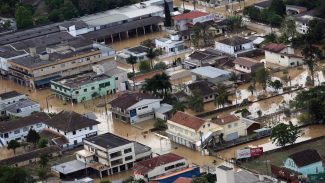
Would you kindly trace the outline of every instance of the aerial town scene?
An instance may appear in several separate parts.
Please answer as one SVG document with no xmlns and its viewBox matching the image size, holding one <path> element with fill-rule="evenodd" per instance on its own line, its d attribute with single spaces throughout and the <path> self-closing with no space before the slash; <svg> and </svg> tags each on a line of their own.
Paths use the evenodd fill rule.
<svg viewBox="0 0 325 183">
<path fill-rule="evenodd" d="M 325 183 L 325 0 L 0 0 L 0 183 Z"/>
</svg>

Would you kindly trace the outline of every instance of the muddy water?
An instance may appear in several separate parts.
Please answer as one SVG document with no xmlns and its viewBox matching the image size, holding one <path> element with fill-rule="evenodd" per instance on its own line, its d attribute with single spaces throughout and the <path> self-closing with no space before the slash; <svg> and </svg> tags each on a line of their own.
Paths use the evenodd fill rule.
<svg viewBox="0 0 325 183">
<path fill-rule="evenodd" d="M 159 32 L 157 32 L 149 33 L 145 35 L 140 35 L 137 37 L 131 37 L 131 38 L 115 42 L 110 45 L 112 47 L 118 51 L 120 51 L 124 49 L 124 48 L 133 47 L 138 45 L 143 41 L 149 39 L 154 39 L 163 37 L 167 35 L 167 32 L 161 31 Z"/>
</svg>

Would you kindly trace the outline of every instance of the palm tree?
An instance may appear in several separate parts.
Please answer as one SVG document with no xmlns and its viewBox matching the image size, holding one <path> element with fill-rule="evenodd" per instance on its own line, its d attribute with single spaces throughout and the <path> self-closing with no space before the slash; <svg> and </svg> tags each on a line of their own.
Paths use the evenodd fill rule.
<svg viewBox="0 0 325 183">
<path fill-rule="evenodd" d="M 255 89 L 256 89 L 254 85 L 252 84 L 248 86 L 248 90 L 250 91 L 252 96 L 253 96 Z"/>
<path fill-rule="evenodd" d="M 178 111 L 183 111 L 184 112 L 187 108 L 187 107 L 184 101 L 182 101 L 176 100 L 176 101 L 173 105 L 172 113 L 174 114 Z"/>
<path fill-rule="evenodd" d="M 127 63 L 132 65 L 133 77 L 133 90 L 135 90 L 135 73 L 134 64 L 138 63 L 137 62 L 137 57 L 136 57 L 132 55 L 131 54 L 129 58 L 127 58 L 126 62 L 127 60 Z"/>
<path fill-rule="evenodd" d="M 224 106 L 228 101 L 229 103 L 228 96 L 229 98 L 229 93 L 226 86 L 223 84 L 219 84 L 217 87 L 217 91 L 216 91 L 218 96 L 215 99 L 215 104 L 218 105 L 219 108 L 220 104 L 223 108 Z"/>
<path fill-rule="evenodd" d="M 149 50 L 147 52 L 147 56 L 150 60 L 150 66 L 152 70 L 154 68 L 153 61 L 158 55 L 156 50 L 152 49 L 154 48 L 149 48 Z"/>
<path fill-rule="evenodd" d="M 229 79 L 230 82 L 231 80 L 234 84 L 235 92 L 235 96 L 236 104 L 237 106 L 237 93 L 238 83 L 239 77 L 235 72 L 231 72 Z"/>
<path fill-rule="evenodd" d="M 188 98 L 188 104 L 189 108 L 196 112 L 200 112 L 204 111 L 204 103 L 203 98 L 198 92 L 194 91 Z"/>
</svg>

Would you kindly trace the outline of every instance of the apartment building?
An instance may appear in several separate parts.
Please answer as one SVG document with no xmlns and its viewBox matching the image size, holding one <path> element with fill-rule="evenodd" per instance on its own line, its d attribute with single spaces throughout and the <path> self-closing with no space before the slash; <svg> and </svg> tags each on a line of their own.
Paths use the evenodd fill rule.
<svg viewBox="0 0 325 183">
<path fill-rule="evenodd" d="M 92 65 L 102 62 L 104 58 L 112 57 L 115 52 L 113 52 L 108 48 L 98 44 L 94 44 L 90 41 L 79 38 L 67 41 L 62 43 L 51 46 L 45 46 L 45 50 L 40 49 L 42 48 L 29 47 L 30 55 L 14 59 L 8 61 L 9 67 L 10 78 L 16 82 L 27 87 L 36 88 L 43 87 L 49 85 L 50 81 L 56 79 L 81 73 L 83 72 L 92 70 Z"/>
<path fill-rule="evenodd" d="M 116 92 L 115 83 L 115 78 L 102 74 L 98 75 L 94 72 L 89 72 L 81 74 L 65 77 L 60 79 L 51 81 L 51 87 L 52 91 L 54 91 L 56 96 L 60 99 L 66 101 L 71 101 L 77 103 L 84 101 L 90 100 L 101 96 L 105 96 Z"/>
<path fill-rule="evenodd" d="M 45 125 L 43 123 L 51 118 L 46 114 L 41 112 L 39 112 L 26 117 L 23 117 L 15 120 L 9 121 L 5 121 L 0 123 L 0 147 L 8 146 L 7 145 L 11 140 L 24 141 L 30 129 L 34 129 L 37 133 L 44 129 Z"/>
</svg>

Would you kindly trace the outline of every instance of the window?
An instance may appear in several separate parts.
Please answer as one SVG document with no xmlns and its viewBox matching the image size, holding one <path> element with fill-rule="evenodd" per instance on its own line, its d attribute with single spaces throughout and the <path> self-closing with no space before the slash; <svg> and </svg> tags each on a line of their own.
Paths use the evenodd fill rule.
<svg viewBox="0 0 325 183">
<path fill-rule="evenodd" d="M 129 149 L 125 149 L 124 152 L 126 154 L 132 152 L 132 148 L 127 148 Z"/>
<path fill-rule="evenodd" d="M 110 86 L 110 82 L 106 82 L 105 85 L 106 86 Z"/>
<path fill-rule="evenodd" d="M 91 126 L 90 125 L 89 130 L 93 130 L 93 126 Z"/>
<path fill-rule="evenodd" d="M 9 134 L 8 136 L 8 133 L 5 133 L 4 136 L 4 138 L 8 138 Z"/>
<path fill-rule="evenodd" d="M 205 128 L 205 125 L 203 125 L 203 128 Z"/>
<path fill-rule="evenodd" d="M 228 128 L 231 128 L 231 124 L 230 125 L 229 123 Z"/>
<path fill-rule="evenodd" d="M 15 130 L 14 133 L 15 134 L 21 133 L 20 132 L 19 128 L 18 130 Z"/>
<path fill-rule="evenodd" d="M 141 110 L 141 108 L 138 108 L 138 110 Z"/>
<path fill-rule="evenodd" d="M 42 125 L 43 124 L 39 123 L 37 124 L 36 125 L 37 129 L 38 128 L 42 127 Z"/>
<path fill-rule="evenodd" d="M 28 131 L 28 127 L 24 127 L 23 129 L 24 133 L 26 131 Z"/>
<path fill-rule="evenodd" d="M 90 59 L 90 57 L 87 57 L 87 61 L 91 60 Z"/>
<path fill-rule="evenodd" d="M 74 145 L 77 145 L 78 141 L 76 140 L 74 140 Z"/>
<path fill-rule="evenodd" d="M 118 80 L 118 77 L 116 77 L 115 80 Z"/>
<path fill-rule="evenodd" d="M 167 171 L 176 167 L 174 166 L 176 165 L 173 165 L 165 167 L 165 171 Z"/>
<path fill-rule="evenodd" d="M 281 58 L 284 58 L 283 54 L 282 56 L 281 54 Z"/>
<path fill-rule="evenodd" d="M 125 157 L 125 161 L 128 161 L 133 159 L 133 156 L 132 155 L 130 156 Z"/>
<path fill-rule="evenodd" d="M 144 107 L 141 108 L 144 109 L 148 108 L 148 106 L 144 106 Z"/>
<path fill-rule="evenodd" d="M 95 88 L 96 87 L 91 87 L 91 90 L 94 90 Z"/>
<path fill-rule="evenodd" d="M 185 164 L 185 162 L 180 162 L 182 163 L 178 163 L 177 162 L 176 167 L 184 166 Z"/>
<path fill-rule="evenodd" d="M 87 89 L 84 89 L 84 92 L 87 92 Z"/>
<path fill-rule="evenodd" d="M 75 94 L 79 94 L 79 91 L 75 91 Z"/>
<path fill-rule="evenodd" d="M 73 135 L 76 135 L 76 131 L 73 131 Z"/>
</svg>

